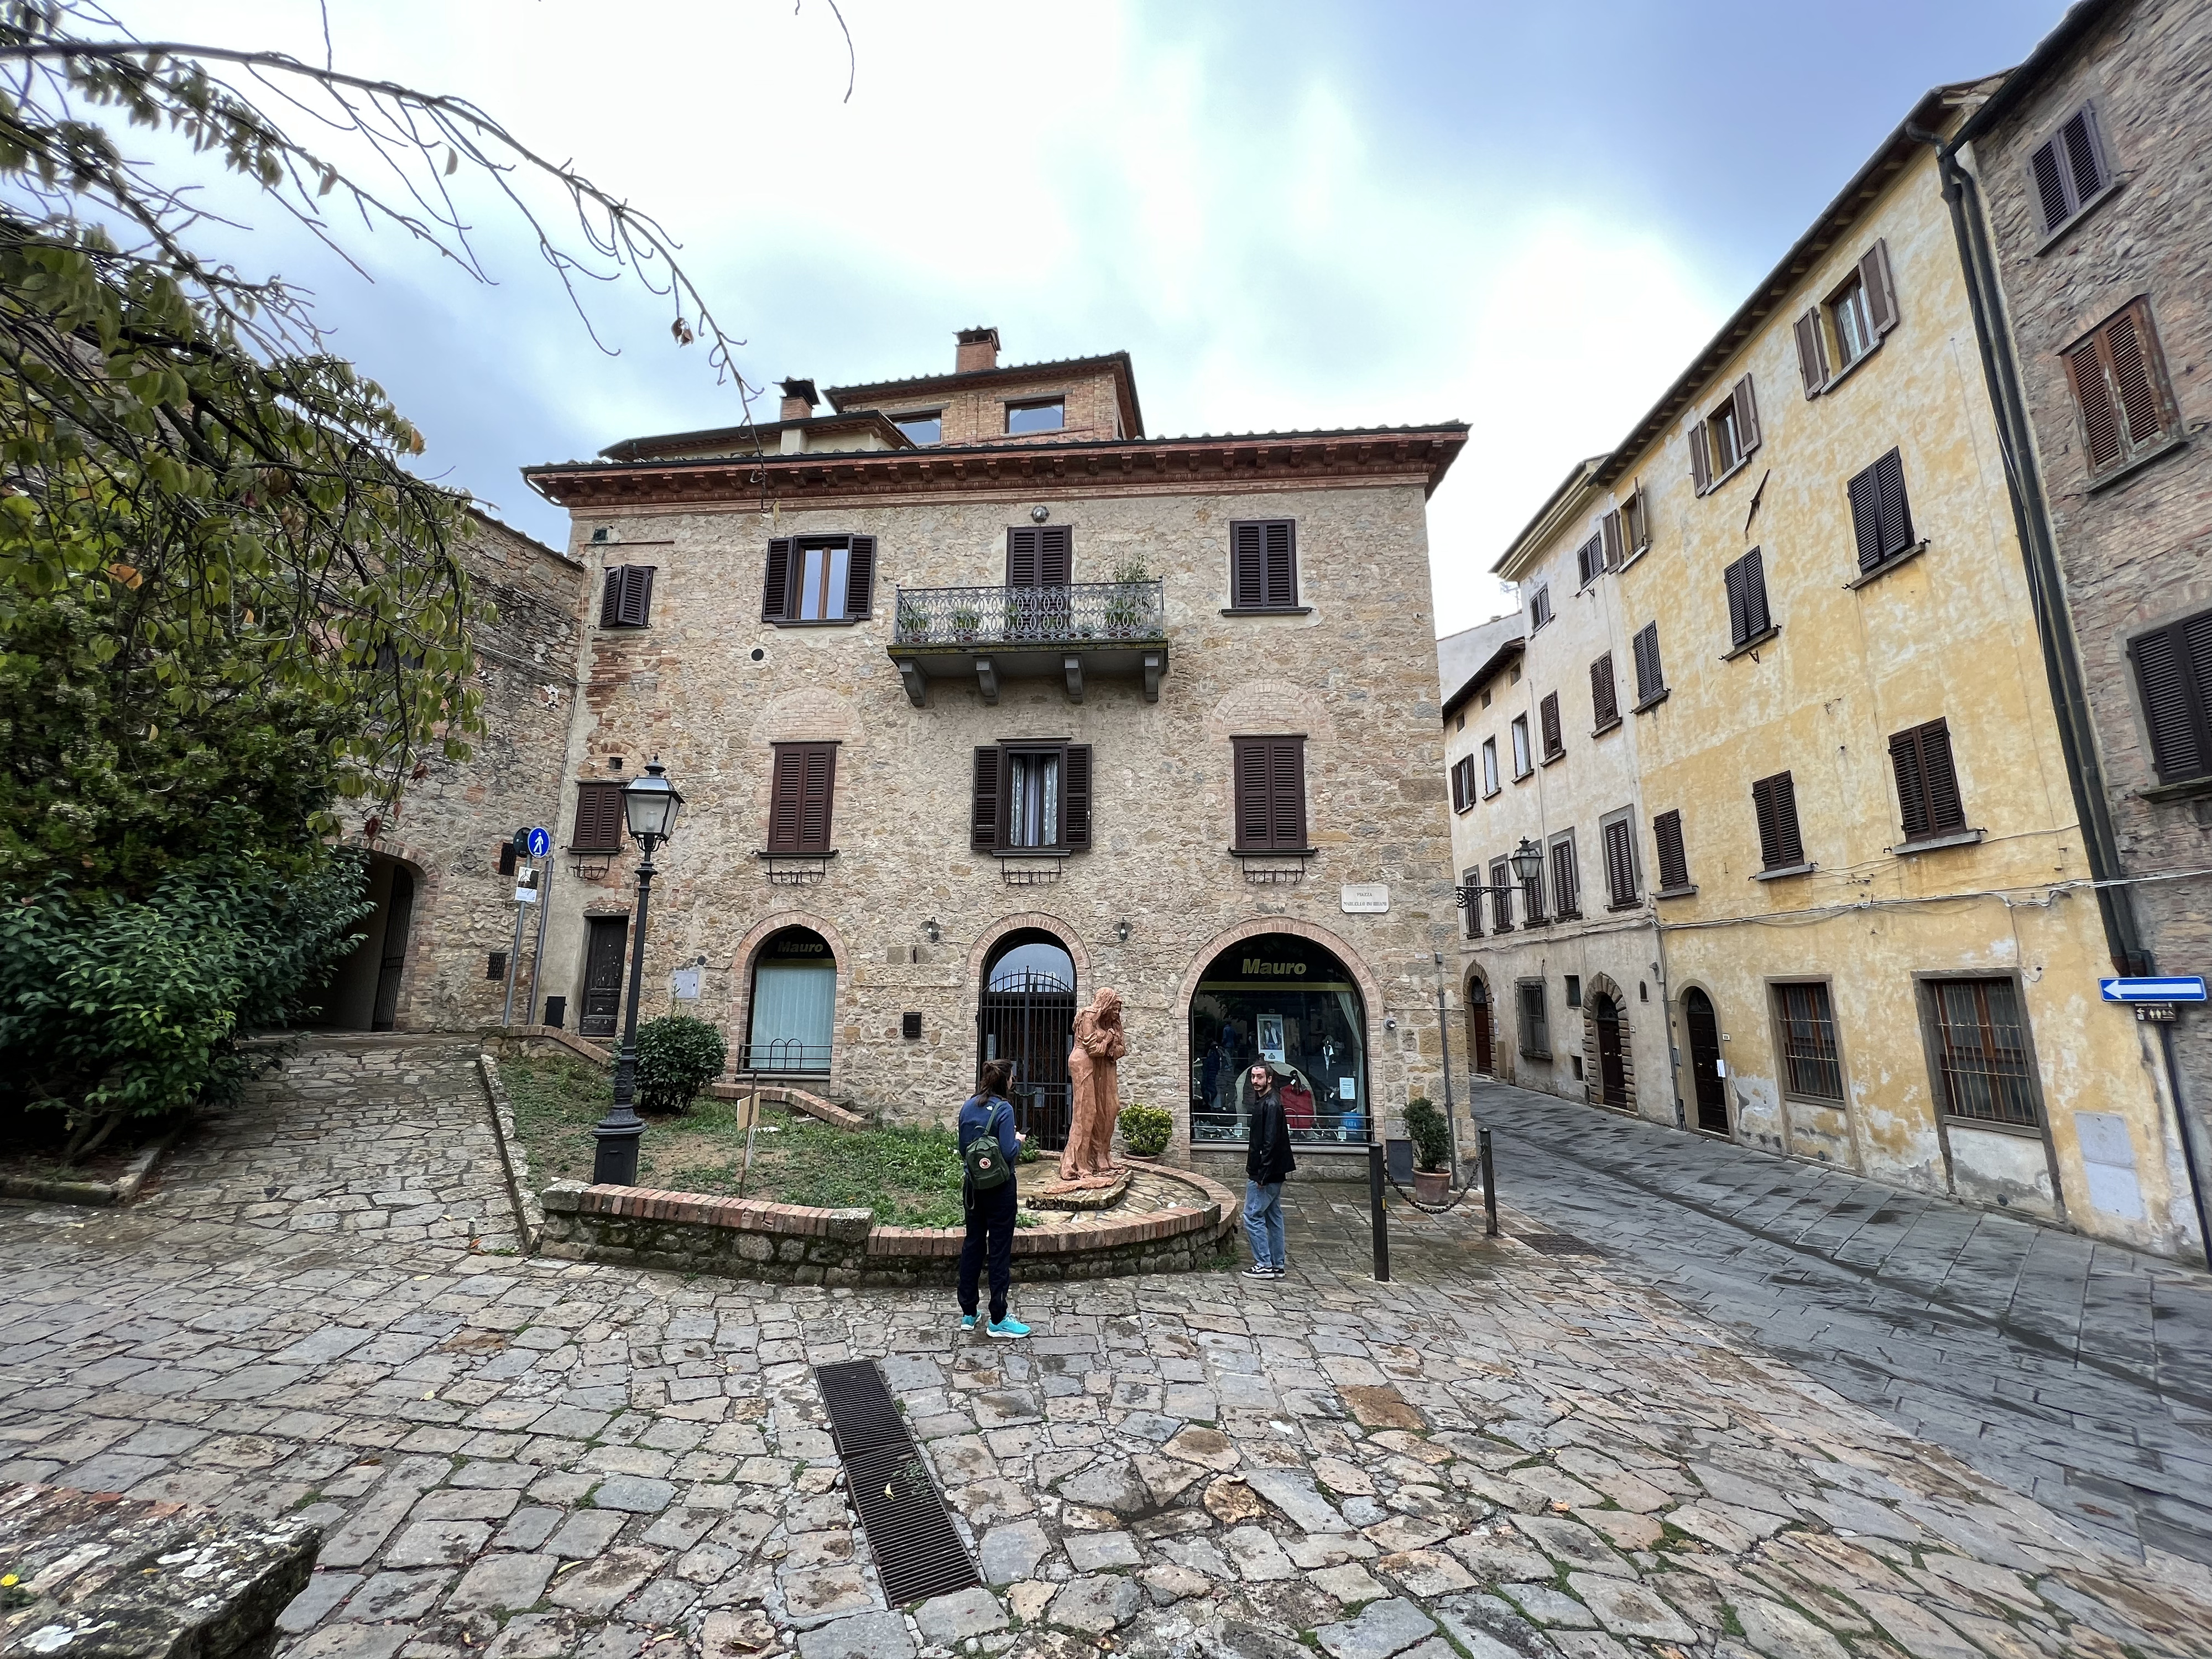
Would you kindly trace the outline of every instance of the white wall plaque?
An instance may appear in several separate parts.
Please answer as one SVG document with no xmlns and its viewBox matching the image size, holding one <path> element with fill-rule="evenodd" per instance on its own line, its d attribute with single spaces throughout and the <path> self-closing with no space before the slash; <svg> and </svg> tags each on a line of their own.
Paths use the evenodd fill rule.
<svg viewBox="0 0 2212 1659">
<path fill-rule="evenodd" d="M 696 965 L 675 969 L 672 977 L 672 994 L 676 1000 L 696 1000 L 700 995 L 702 969 Z"/>
<path fill-rule="evenodd" d="M 1346 914 L 1384 914 L 1389 910 L 1389 889 L 1385 884 L 1346 884 L 1340 887 L 1340 909 Z"/>
</svg>

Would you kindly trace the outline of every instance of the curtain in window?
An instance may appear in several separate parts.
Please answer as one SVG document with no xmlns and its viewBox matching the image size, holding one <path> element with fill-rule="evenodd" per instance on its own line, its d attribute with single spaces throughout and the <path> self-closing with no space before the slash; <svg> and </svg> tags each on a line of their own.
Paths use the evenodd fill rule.
<svg viewBox="0 0 2212 1659">
<path fill-rule="evenodd" d="M 1019 848 L 1051 848 L 1058 843 L 1059 800 L 1059 758 L 1058 755 L 1016 753 L 1009 757 L 1008 845 Z"/>
<path fill-rule="evenodd" d="M 749 1063 L 754 1070 L 828 1073 L 836 993 L 835 965 L 762 965 L 755 971 Z"/>
</svg>

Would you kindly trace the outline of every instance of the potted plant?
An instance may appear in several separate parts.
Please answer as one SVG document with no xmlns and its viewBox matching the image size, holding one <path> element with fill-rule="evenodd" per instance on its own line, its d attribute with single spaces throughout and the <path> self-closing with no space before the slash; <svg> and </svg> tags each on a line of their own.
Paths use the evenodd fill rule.
<svg viewBox="0 0 2212 1659">
<path fill-rule="evenodd" d="M 1168 1110 L 1133 1102 L 1121 1109 L 1117 1121 L 1126 1150 L 1131 1158 L 1151 1161 L 1167 1148 L 1173 1133 L 1173 1118 Z"/>
<path fill-rule="evenodd" d="M 1441 1111 L 1425 1097 L 1416 1097 L 1407 1102 L 1405 1116 L 1407 1133 L 1413 1144 L 1415 1165 L 1414 1188 L 1416 1200 L 1425 1204 L 1443 1204 L 1450 1198 L 1451 1179 L 1449 1163 L 1451 1148 L 1449 1128 Z"/>
<path fill-rule="evenodd" d="M 1143 586 L 1152 579 L 1148 567 L 1141 554 L 1127 555 L 1116 566 L 1114 580 L 1115 586 L 1104 607 L 1103 622 L 1108 637 L 1128 637 L 1139 632 L 1144 611 Z"/>
<path fill-rule="evenodd" d="M 950 617 L 951 630 L 955 639 L 962 642 L 972 642 L 981 632 L 982 620 L 980 611 L 969 607 L 954 610 Z"/>
<path fill-rule="evenodd" d="M 899 642 L 908 644 L 928 643 L 930 636 L 930 623 L 926 611 L 920 604 L 902 599 L 898 608 L 896 636 Z"/>
</svg>

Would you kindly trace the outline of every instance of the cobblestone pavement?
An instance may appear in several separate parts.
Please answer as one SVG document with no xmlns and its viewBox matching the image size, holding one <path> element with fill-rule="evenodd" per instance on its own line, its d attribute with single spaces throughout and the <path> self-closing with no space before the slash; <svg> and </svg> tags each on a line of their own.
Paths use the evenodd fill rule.
<svg viewBox="0 0 2212 1659">
<path fill-rule="evenodd" d="M 2139 1540 L 2212 1564 L 2212 1275 L 2031 1223 L 1478 1079 L 1474 1108 L 1493 1132 L 1501 1193 L 1547 1221 L 1605 1248 L 1607 1273 L 1650 1284 L 1835 1389 L 2127 1549 Z"/>
<path fill-rule="evenodd" d="M 314 1519 L 328 1528 L 317 1578 L 284 1619 L 292 1657 L 579 1654 L 900 1659 L 919 1653 L 1237 1655 L 1425 1659 L 2035 1659 L 2035 1656 L 2212 1655 L 2212 1573 L 2154 1548 L 2136 1561 L 1640 1287 L 1445 1223 L 1400 1216 L 1391 1286 L 1367 1283 L 1358 1190 L 1294 1184 L 1291 1278 L 1272 1284 L 1219 1273 L 1016 1290 L 1038 1337 L 1018 1346 L 957 1335 L 949 1296 L 765 1286 L 501 1255 L 501 1198 L 465 1045 L 330 1044 L 226 1118 L 142 1205 L 119 1213 L 0 1206 L 6 1322 L 0 1333 L 0 1474 Z M 866 1537 L 854 1528 L 810 1367 L 860 1355 L 879 1358 L 989 1583 L 910 1609 L 882 1607 Z"/>
</svg>

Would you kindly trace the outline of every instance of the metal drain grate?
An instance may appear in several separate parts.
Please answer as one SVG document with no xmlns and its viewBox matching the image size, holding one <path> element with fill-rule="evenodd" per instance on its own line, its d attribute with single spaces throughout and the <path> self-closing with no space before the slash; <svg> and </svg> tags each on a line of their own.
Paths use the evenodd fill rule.
<svg viewBox="0 0 2212 1659">
<path fill-rule="evenodd" d="M 1518 1241 L 1541 1254 L 1554 1256 L 1580 1255 L 1601 1258 L 1607 1254 L 1604 1250 L 1572 1236 L 1562 1233 L 1515 1235 Z"/>
<path fill-rule="evenodd" d="M 816 1368 L 815 1373 L 846 1474 L 848 1493 L 861 1522 L 886 1601 L 891 1607 L 978 1585 L 980 1578 L 875 1363 L 860 1359 Z"/>
</svg>

